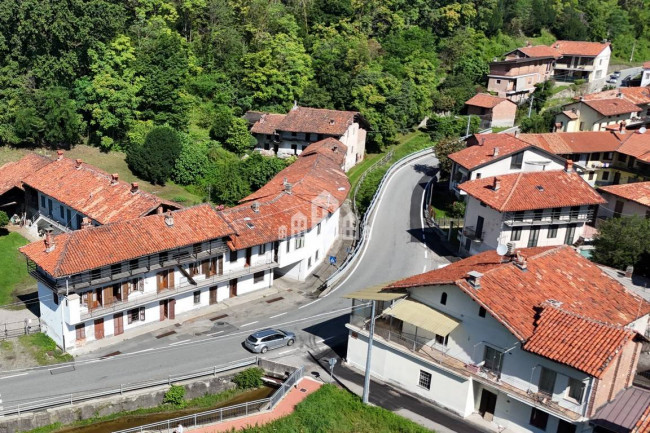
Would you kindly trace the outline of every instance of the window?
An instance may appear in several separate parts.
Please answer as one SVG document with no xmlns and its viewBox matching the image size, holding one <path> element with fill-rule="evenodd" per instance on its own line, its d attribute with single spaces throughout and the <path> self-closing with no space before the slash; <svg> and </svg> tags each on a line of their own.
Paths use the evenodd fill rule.
<svg viewBox="0 0 650 433">
<path fill-rule="evenodd" d="M 189 263 L 189 274 L 190 276 L 194 276 L 200 273 L 200 264 L 199 262 Z"/>
<path fill-rule="evenodd" d="M 609 172 L 607 171 L 603 171 L 602 176 L 602 180 L 607 181 L 609 178 Z"/>
<path fill-rule="evenodd" d="M 319 257 L 319 250 L 316 250 L 315 253 L 315 261 L 318 261 Z M 650 211 L 646 211 L 649 212 L 650 212 Z"/>
<path fill-rule="evenodd" d="M 259 255 L 265 254 L 266 252 L 266 244 L 261 244 L 259 247 Z"/>
<path fill-rule="evenodd" d="M 447 301 L 447 294 L 448 293 L 444 292 L 441 294 L 441 298 L 440 302 L 442 305 L 446 305 Z"/>
<path fill-rule="evenodd" d="M 553 208 L 552 211 L 552 219 L 555 220 L 560 219 L 561 213 L 562 208 Z"/>
<path fill-rule="evenodd" d="M 46 206 L 46 201 L 45 196 L 42 195 L 40 196 L 41 200 L 41 207 L 45 208 Z"/>
<path fill-rule="evenodd" d="M 101 269 L 93 269 L 91 272 L 91 280 L 101 279 Z"/>
<path fill-rule="evenodd" d="M 254 273 L 254 283 L 258 283 L 263 281 L 264 280 L 265 272 L 263 271 L 258 272 Z"/>
<path fill-rule="evenodd" d="M 287 239 L 286 244 L 286 252 L 289 253 L 290 251 L 290 241 L 291 240 Z"/>
<path fill-rule="evenodd" d="M 605 152 L 603 155 L 603 159 L 606 160 L 613 160 L 614 153 L 612 152 Z"/>
<path fill-rule="evenodd" d="M 195 305 L 198 304 L 200 304 L 201 300 L 201 291 L 199 290 L 193 292 L 193 301 Z"/>
<path fill-rule="evenodd" d="M 310 256 L 308 259 L 308 269 L 311 268 L 312 264 L 312 259 Z"/>
<path fill-rule="evenodd" d="M 496 84 L 500 84 L 501 82 L 500 78 L 499 80 L 498 78 L 496 81 Z"/>
<path fill-rule="evenodd" d="M 200 243 L 197 243 L 193 244 L 193 254 L 199 254 L 201 252 L 202 248 L 202 244 Z"/>
<path fill-rule="evenodd" d="M 576 431 L 576 425 L 570 423 L 563 420 L 559 420 L 557 431 L 557 433 L 575 433 Z"/>
<path fill-rule="evenodd" d="M 583 382 L 577 379 L 569 378 L 567 393 L 567 397 L 574 400 L 578 403 L 582 403 L 584 392 L 585 386 Z"/>
<path fill-rule="evenodd" d="M 115 264 L 111 265 L 111 275 L 115 275 L 121 272 L 121 264 Z"/>
<path fill-rule="evenodd" d="M 299 249 L 303 247 L 304 247 L 305 241 L 304 235 L 299 235 L 301 236 L 296 237 L 295 242 L 295 249 Z"/>
<path fill-rule="evenodd" d="M 486 203 L 482 201 L 480 201 L 480 206 L 485 207 L 487 207 Z"/>
<path fill-rule="evenodd" d="M 519 222 L 523 221 L 525 216 L 525 212 L 523 211 L 516 211 L 514 214 L 514 220 Z"/>
<path fill-rule="evenodd" d="M 320 222 L 317 226 L 317 235 L 320 235 L 321 233 L 321 224 Z"/>
<path fill-rule="evenodd" d="M 83 340 L 86 338 L 85 333 L 85 326 L 82 322 L 82 324 L 79 324 L 75 325 L 76 339 L 77 340 Z"/>
<path fill-rule="evenodd" d="M 511 230 L 511 241 L 519 241 L 521 238 L 522 228 L 520 227 L 516 227 Z"/>
<path fill-rule="evenodd" d="M 542 219 L 543 213 L 543 209 L 538 209 L 534 210 L 533 220 L 536 221 L 541 221 Z"/>
<path fill-rule="evenodd" d="M 546 430 L 548 419 L 548 414 L 536 408 L 532 408 L 531 412 L 530 423 L 533 426 L 543 430 Z"/>
<path fill-rule="evenodd" d="M 592 180 L 594 179 L 595 173 L 594 171 L 590 171 L 588 176 L 588 180 Z"/>
<path fill-rule="evenodd" d="M 58 293 L 54 292 L 53 293 L 53 301 L 55 305 L 59 305 L 59 298 Z"/>
<path fill-rule="evenodd" d="M 511 163 L 510 168 L 513 169 L 522 169 L 523 157 L 524 156 L 523 152 L 518 152 L 511 157 Z"/>
<path fill-rule="evenodd" d="M 233 263 L 237 261 L 238 259 L 238 251 L 236 250 L 230 252 L 230 262 Z"/>
<path fill-rule="evenodd" d="M 448 342 L 448 335 L 446 336 L 444 336 L 436 334 L 435 336 L 435 340 L 437 344 L 441 345 L 446 347 Z"/>
<path fill-rule="evenodd" d="M 158 263 L 160 266 L 164 265 L 162 264 L 168 260 L 168 253 L 166 252 L 160 252 L 158 256 Z"/>
<path fill-rule="evenodd" d="M 579 130 L 582 131 L 584 131 L 584 121 L 581 121 L 579 126 Z"/>
<path fill-rule="evenodd" d="M 145 321 L 145 308 L 143 307 L 139 307 L 141 308 L 136 308 L 129 311 L 128 314 L 128 323 L 130 324 L 133 322 L 141 321 Z"/>
<path fill-rule="evenodd" d="M 136 269 L 138 269 L 139 265 L 139 261 L 138 259 L 134 259 L 129 261 L 129 269 L 132 271 Z"/>
<path fill-rule="evenodd" d="M 424 388 L 428 390 L 430 390 L 432 376 L 431 373 L 421 370 L 420 369 L 420 374 L 418 384 L 419 386 Z"/>
<path fill-rule="evenodd" d="M 556 372 L 552 370 L 542 367 L 540 373 L 538 385 L 538 392 L 543 393 L 548 395 L 552 395 L 554 389 L 556 378 Z"/>
<path fill-rule="evenodd" d="M 499 373 L 502 368 L 503 356 L 503 352 L 500 351 L 489 346 L 485 346 L 484 359 L 484 368 L 495 373 Z"/>
<path fill-rule="evenodd" d="M 573 244 L 573 240 L 575 236 L 575 232 L 576 226 L 575 224 L 571 224 L 567 226 L 564 244 L 570 245 Z"/>
<path fill-rule="evenodd" d="M 558 225 L 550 225 L 548 228 L 547 234 L 547 238 L 552 239 L 557 237 L 558 229 Z"/>
<path fill-rule="evenodd" d="M 482 175 L 479 171 L 477 174 L 476 172 L 476 176 L 475 179 L 480 179 Z"/>
<path fill-rule="evenodd" d="M 142 278 L 133 278 L 135 279 L 131 279 L 128 283 L 128 294 L 138 291 L 144 291 L 144 279 Z"/>
<path fill-rule="evenodd" d="M 478 313 L 479 317 L 486 317 L 486 310 L 485 308 L 481 306 Z"/>
<path fill-rule="evenodd" d="M 596 152 L 591 154 L 590 159 L 592 161 L 599 161 L 600 159 L 600 153 L 598 152 Z"/>
</svg>

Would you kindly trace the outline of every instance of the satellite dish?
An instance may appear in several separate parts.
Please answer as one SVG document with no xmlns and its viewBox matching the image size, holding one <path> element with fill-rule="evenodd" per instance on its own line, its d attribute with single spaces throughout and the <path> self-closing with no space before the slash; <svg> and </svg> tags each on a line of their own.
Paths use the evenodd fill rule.
<svg viewBox="0 0 650 433">
<path fill-rule="evenodd" d="M 638 132 L 641 134 L 644 134 L 647 130 L 647 128 L 645 127 L 641 127 Z"/>
<path fill-rule="evenodd" d="M 508 248 L 506 245 L 502 244 L 498 244 L 496 251 L 499 256 L 503 256 L 507 253 L 508 249 Z"/>
</svg>

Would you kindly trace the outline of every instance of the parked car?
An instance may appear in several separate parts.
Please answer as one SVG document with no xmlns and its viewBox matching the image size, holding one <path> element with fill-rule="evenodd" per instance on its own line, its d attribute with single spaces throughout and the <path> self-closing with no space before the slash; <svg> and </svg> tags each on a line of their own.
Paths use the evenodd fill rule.
<svg viewBox="0 0 650 433">
<path fill-rule="evenodd" d="M 615 78 L 619 78 L 621 76 L 621 72 L 619 71 L 614 71 L 611 75 L 611 77 Z"/>
<path fill-rule="evenodd" d="M 606 80 L 606 83 L 610 84 L 614 84 L 614 85 L 618 83 L 618 81 L 615 77 L 611 77 Z"/>
<path fill-rule="evenodd" d="M 296 337 L 294 333 L 288 331 L 272 329 L 268 329 L 260 330 L 250 335 L 244 342 L 245 347 L 255 353 L 266 353 L 268 350 L 286 346 L 290 346 L 294 344 Z"/>
</svg>

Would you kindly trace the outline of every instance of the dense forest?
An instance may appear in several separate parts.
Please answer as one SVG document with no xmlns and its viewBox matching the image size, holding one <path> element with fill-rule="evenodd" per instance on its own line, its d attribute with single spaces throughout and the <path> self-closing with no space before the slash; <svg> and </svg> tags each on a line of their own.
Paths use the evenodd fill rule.
<svg viewBox="0 0 650 433">
<path fill-rule="evenodd" d="M 152 179 L 161 183 L 170 177 L 180 184 L 229 184 L 240 192 L 232 197 L 218 196 L 228 192 L 211 187 L 214 200 L 227 204 L 284 166 L 286 161 L 250 162 L 245 176 L 240 157 L 252 146 L 242 114 L 249 109 L 286 112 L 296 99 L 300 105 L 361 111 L 371 125 L 369 148 L 378 149 L 394 142 L 397 134 L 408 129 L 432 112 L 459 112 L 464 101 L 484 84 L 489 61 L 526 42 L 551 43 L 555 38 L 581 40 L 611 40 L 615 58 L 629 60 L 634 48 L 634 60 L 650 59 L 650 0 L 380 0 L 4 0 L 0 6 L 0 141 L 1 145 L 65 147 L 84 142 L 109 150 L 126 151 L 132 161 L 147 153 L 147 137 L 153 130 L 170 145 L 172 170 Z M 249 176 L 239 186 L 233 179 Z M 214 174 L 215 164 L 223 174 Z"/>
</svg>

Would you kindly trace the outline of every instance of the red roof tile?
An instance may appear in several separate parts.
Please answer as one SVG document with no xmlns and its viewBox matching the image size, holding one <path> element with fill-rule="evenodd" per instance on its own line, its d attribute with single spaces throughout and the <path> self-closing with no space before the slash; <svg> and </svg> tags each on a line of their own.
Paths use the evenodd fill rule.
<svg viewBox="0 0 650 433">
<path fill-rule="evenodd" d="M 561 334 L 553 333 L 553 328 L 541 328 L 536 316 L 536 309 L 547 301 L 559 305 L 563 311 L 616 327 L 626 326 L 640 317 L 650 312 L 650 303 L 627 291 L 624 287 L 601 270 L 598 266 L 579 254 L 569 246 L 528 248 L 517 250 L 527 261 L 526 271 L 521 269 L 511 261 L 505 260 L 494 251 L 483 252 L 435 270 L 399 281 L 387 286 L 386 290 L 438 285 L 455 285 L 482 306 L 521 341 L 527 341 L 540 331 L 534 342 L 535 350 L 546 353 L 550 346 L 563 337 L 561 327 L 568 322 L 561 322 L 555 330 Z M 480 288 L 476 289 L 464 279 L 469 271 L 480 271 Z M 569 357 L 566 346 L 562 359 L 576 368 L 586 368 L 583 360 Z M 609 336 L 609 330 L 595 326 L 582 335 L 594 335 L 599 328 Z M 550 326 L 555 322 L 550 314 L 547 321 Z M 542 337 L 554 335 L 551 340 Z"/>
<path fill-rule="evenodd" d="M 583 103 L 604 116 L 609 116 L 639 112 L 643 110 L 635 104 L 623 98 L 613 98 L 611 99 L 597 99 L 583 100 Z"/>
<path fill-rule="evenodd" d="M 310 145 L 293 164 L 283 170 L 260 189 L 242 200 L 241 205 L 222 211 L 223 216 L 235 229 L 236 235 L 232 237 L 231 248 L 240 249 L 275 241 L 311 229 L 331 213 L 335 212 L 346 199 L 350 186 L 348 179 L 341 168 L 346 149 L 345 145 L 335 139 L 327 139 Z M 286 190 L 285 181 L 291 185 L 291 193 Z M 258 205 L 257 212 L 252 208 Z"/>
<path fill-rule="evenodd" d="M 478 93 L 464 103 L 467 105 L 475 106 L 485 108 L 493 108 L 503 102 L 515 104 L 506 98 L 503 98 L 484 93 Z"/>
<path fill-rule="evenodd" d="M 571 120 L 575 120 L 579 118 L 579 116 L 574 112 L 570 110 L 561 111 L 563 112 L 561 113 Z"/>
<path fill-rule="evenodd" d="M 615 134 L 608 132 L 584 131 L 580 132 L 545 133 L 539 134 L 521 134 L 519 139 L 544 149 L 553 154 L 568 154 L 598 152 L 612 152 L 617 150 L 621 143 Z"/>
<path fill-rule="evenodd" d="M 523 344 L 523 349 L 563 364 L 569 365 L 594 377 L 600 378 L 622 347 L 635 336 L 635 332 L 629 329 L 600 322 L 571 313 L 547 304 L 544 307 L 535 323 L 535 329 L 531 337 Z"/>
<path fill-rule="evenodd" d="M 637 131 L 623 136 L 623 142 L 617 150 L 620 153 L 632 156 L 643 162 L 650 164 L 650 133 L 648 132 L 642 134 Z"/>
<path fill-rule="evenodd" d="M 640 417 L 631 433 L 650 433 L 650 406 L 648 406 Z M 650 62 L 647 62 L 647 66 L 643 66 L 650 69 Z"/>
<path fill-rule="evenodd" d="M 256 133 L 269 135 L 274 134 L 286 116 L 283 114 L 265 113 L 261 115 L 259 120 L 255 122 L 251 129 L 251 133 Z"/>
<path fill-rule="evenodd" d="M 282 131 L 295 132 L 314 133 L 341 136 L 346 132 L 348 128 L 355 121 L 355 117 L 360 113 L 351 111 L 343 111 L 302 107 L 298 107 L 291 110 L 285 117 L 280 124 L 277 129 Z"/>
<path fill-rule="evenodd" d="M 52 162 L 52 160 L 44 156 L 33 153 L 29 153 L 19 160 L 17 161 L 7 163 L 0 167 L 0 194 L 3 194 L 15 187 L 22 188 L 22 182 L 24 178 L 39 170 L 48 164 Z"/>
<path fill-rule="evenodd" d="M 544 45 L 539 45 L 535 46 L 528 46 L 519 48 L 517 49 L 527 56 L 533 58 L 540 58 L 549 57 L 558 58 L 562 55 L 558 51 L 548 46 Z"/>
<path fill-rule="evenodd" d="M 562 170 L 553 170 L 537 172 L 523 172 L 479 179 L 465 182 L 459 185 L 460 189 L 491 207 L 501 212 L 509 212 L 573 206 L 599 204 L 605 202 L 596 191 L 575 172 L 569 173 Z M 497 191 L 493 187 L 496 178 L 500 180 L 500 186 Z"/>
<path fill-rule="evenodd" d="M 173 211 L 173 226 L 168 226 L 165 222 L 166 215 L 154 215 L 78 230 L 53 237 L 55 246 L 54 251 L 46 252 L 43 242 L 35 242 L 20 248 L 20 251 L 50 275 L 58 278 L 149 255 L 231 235 L 233 231 L 219 214 L 208 204 Z"/>
<path fill-rule="evenodd" d="M 153 211 L 163 203 L 172 208 L 179 208 L 180 205 L 162 200 L 156 196 L 140 190 L 133 194 L 130 183 L 119 181 L 115 184 L 111 184 L 111 175 L 93 166 L 82 163 L 81 168 L 76 168 L 76 162 L 67 158 L 62 158 L 47 165 L 24 179 L 25 184 L 53 198 L 102 224 L 141 217 Z"/>
<path fill-rule="evenodd" d="M 644 206 L 650 207 L 650 181 L 645 182 L 638 182 L 626 184 L 612 185 L 600 187 L 599 190 L 636 202 Z"/>
<path fill-rule="evenodd" d="M 646 61 L 648 62 L 644 62 L 642 66 L 643 69 L 650 69 L 650 61 Z"/>
<path fill-rule="evenodd" d="M 621 88 L 608 90 L 596 93 L 588 94 L 583 96 L 583 100 L 587 101 L 603 99 L 615 99 L 621 97 L 629 102 L 637 105 L 650 104 L 650 88 L 646 87 L 619 87 Z M 575 99 L 579 101 L 579 98 Z"/>
<path fill-rule="evenodd" d="M 472 137 L 471 141 L 479 143 L 448 155 L 451 160 L 468 169 L 472 170 L 489 162 L 500 159 L 506 156 L 523 150 L 532 146 L 528 143 L 508 134 L 477 134 Z M 494 148 L 498 146 L 498 155 L 494 155 Z"/>
<path fill-rule="evenodd" d="M 579 41 L 571 41 L 559 40 L 552 44 L 551 47 L 563 55 L 577 55 L 594 57 L 598 55 L 610 45 L 610 42 L 603 43 Z"/>
</svg>

